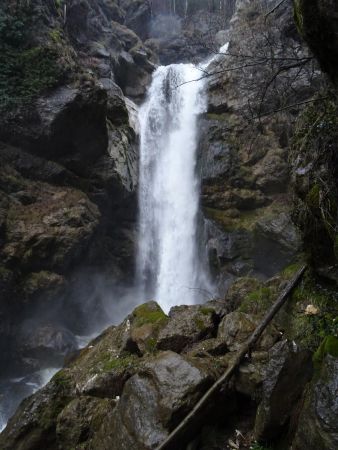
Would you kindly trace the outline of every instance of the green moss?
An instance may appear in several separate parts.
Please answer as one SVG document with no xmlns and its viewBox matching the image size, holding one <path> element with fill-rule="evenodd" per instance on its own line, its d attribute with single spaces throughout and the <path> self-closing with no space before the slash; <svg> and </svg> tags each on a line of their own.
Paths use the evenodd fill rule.
<svg viewBox="0 0 338 450">
<path fill-rule="evenodd" d="M 241 304 L 239 308 L 240 312 L 257 314 L 265 312 L 271 305 L 275 297 L 275 290 L 270 287 L 262 286 L 257 290 L 250 292 L 245 298 Z"/>
<path fill-rule="evenodd" d="M 207 116 L 208 120 L 212 120 L 221 121 L 223 122 L 227 120 L 227 115 L 223 114 L 208 113 Z"/>
<path fill-rule="evenodd" d="M 46 47 L 35 47 L 24 51 L 8 50 L 1 52 L 0 59 L 0 109 L 5 108 L 11 108 L 20 104 L 26 103 L 41 92 L 56 85 L 62 74 L 58 62 L 58 55 L 54 49 Z"/>
<path fill-rule="evenodd" d="M 156 350 L 157 340 L 155 337 L 151 337 L 146 340 L 145 345 L 146 351 L 149 353 L 155 353 Z"/>
<path fill-rule="evenodd" d="M 105 359 L 102 366 L 102 370 L 106 372 L 116 370 L 120 371 L 128 368 L 134 366 L 138 359 L 138 357 L 134 355 L 130 355 L 122 356 L 117 358 L 113 358 L 108 354 L 104 356 Z"/>
<path fill-rule="evenodd" d="M 198 329 L 198 330 L 203 331 L 205 328 L 205 324 L 202 318 L 197 315 L 197 316 L 194 317 L 193 320 Z"/>
<path fill-rule="evenodd" d="M 157 305 L 151 304 L 146 303 L 137 307 L 133 312 L 134 320 L 134 324 L 137 328 L 145 324 L 149 324 L 164 325 L 168 320 L 168 318 L 161 308 Z"/>
<path fill-rule="evenodd" d="M 326 355 L 330 355 L 336 357 L 338 357 L 338 338 L 337 336 L 329 335 L 330 336 L 326 336 L 317 350 L 314 354 L 313 357 L 314 366 L 318 369 L 321 365 L 322 362 Z"/>
<path fill-rule="evenodd" d="M 282 274 L 283 278 L 290 279 L 295 275 L 298 270 L 300 270 L 302 263 L 293 263 L 286 267 L 282 272 Z"/>
<path fill-rule="evenodd" d="M 30 46 L 26 44 L 32 40 L 30 35 L 33 31 L 33 17 L 38 14 L 35 10 L 28 5 L 28 2 L 17 2 L 15 6 L 11 8 L 7 5 L 0 5 L 0 110 L 8 112 L 8 110 L 27 104 L 36 96 L 45 90 L 50 88 L 56 85 L 64 75 L 64 69 L 59 61 L 59 55 L 57 50 L 52 44 L 47 42 L 40 46 Z M 51 32 L 55 39 L 57 36 L 57 30 Z"/>
<path fill-rule="evenodd" d="M 69 387 L 71 383 L 71 379 L 68 373 L 64 370 L 61 370 L 55 374 L 52 379 L 52 380 L 57 386 L 65 388 L 69 388 Z"/>
<path fill-rule="evenodd" d="M 338 311 L 336 296 L 336 291 L 328 286 L 323 286 L 314 278 L 312 274 L 308 274 L 294 291 L 291 298 L 286 306 L 287 317 L 285 325 L 286 337 L 296 341 L 299 345 L 312 351 L 316 350 L 325 336 L 338 334 L 338 323 L 337 319 Z M 305 307 L 310 304 L 318 308 L 318 313 L 314 315 L 305 315 Z"/>
<path fill-rule="evenodd" d="M 238 218 L 233 218 L 229 216 L 227 210 L 222 210 L 211 208 L 204 208 L 205 214 L 207 217 L 219 223 L 225 231 L 229 232 L 241 229 L 248 230 L 248 231 L 253 229 L 255 224 L 259 217 L 259 212 L 255 211 L 242 212 Z"/>
<path fill-rule="evenodd" d="M 263 219 L 270 219 L 281 213 L 288 210 L 288 208 L 284 202 L 276 200 L 268 206 L 246 211 L 241 211 L 237 217 L 233 217 L 229 216 L 229 210 L 222 210 L 208 207 L 204 208 L 204 212 L 207 217 L 219 223 L 225 231 L 230 232 L 240 230 L 251 232 L 254 232 L 257 222 Z"/>
<path fill-rule="evenodd" d="M 299 33 L 302 35 L 303 33 L 303 18 L 300 5 L 300 1 L 298 0 L 294 0 L 293 9 L 294 20 Z"/>
<path fill-rule="evenodd" d="M 309 206 L 314 208 L 318 208 L 320 204 L 320 186 L 317 184 L 315 184 L 311 189 L 307 195 L 306 198 L 306 202 Z"/>
<path fill-rule="evenodd" d="M 62 31 L 59 29 L 54 29 L 50 31 L 49 35 L 52 41 L 57 44 L 61 44 L 62 42 Z"/>
<path fill-rule="evenodd" d="M 268 447 L 257 442 L 254 442 L 250 448 L 250 449 L 255 450 L 271 450 L 271 447 Z"/>
<path fill-rule="evenodd" d="M 61 9 L 64 3 L 64 0 L 55 0 L 56 7 L 59 9 Z"/>
<path fill-rule="evenodd" d="M 203 314 L 204 315 L 212 315 L 214 312 L 215 311 L 211 308 L 202 306 L 199 310 L 199 312 Z"/>
</svg>

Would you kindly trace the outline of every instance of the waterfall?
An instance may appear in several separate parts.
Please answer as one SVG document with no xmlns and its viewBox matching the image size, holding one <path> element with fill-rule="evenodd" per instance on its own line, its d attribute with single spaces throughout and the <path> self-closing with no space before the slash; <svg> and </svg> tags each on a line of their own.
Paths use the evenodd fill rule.
<svg viewBox="0 0 338 450">
<path fill-rule="evenodd" d="M 207 103 L 206 99 L 205 82 L 201 79 L 202 72 L 192 64 L 174 64 L 166 67 L 161 66 L 156 70 L 145 102 L 139 110 L 140 134 L 139 217 L 139 243 L 137 267 L 139 280 L 145 291 L 145 295 L 151 296 L 167 311 L 173 306 L 179 304 L 192 304 L 201 298 L 201 292 L 208 287 L 208 278 L 202 254 L 197 243 L 199 200 L 199 179 L 196 169 L 198 130 L 198 115 L 206 110 Z"/>
</svg>

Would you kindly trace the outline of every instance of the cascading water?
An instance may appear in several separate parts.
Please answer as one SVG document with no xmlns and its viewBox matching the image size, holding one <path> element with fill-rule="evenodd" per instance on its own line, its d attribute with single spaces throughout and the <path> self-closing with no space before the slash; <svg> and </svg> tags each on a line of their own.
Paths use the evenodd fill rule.
<svg viewBox="0 0 338 450">
<path fill-rule="evenodd" d="M 205 83 L 200 70 L 192 64 L 176 64 L 165 67 L 159 67 L 154 74 L 152 83 L 148 92 L 147 99 L 139 111 L 140 133 L 140 156 L 139 201 L 140 212 L 139 223 L 139 247 L 137 267 L 139 280 L 145 291 L 146 295 L 154 297 L 167 312 L 171 306 L 179 304 L 193 304 L 201 291 L 209 287 L 207 272 L 197 244 L 197 238 L 199 199 L 199 180 L 196 170 L 198 128 L 198 115 L 206 110 L 206 100 Z"/>
</svg>

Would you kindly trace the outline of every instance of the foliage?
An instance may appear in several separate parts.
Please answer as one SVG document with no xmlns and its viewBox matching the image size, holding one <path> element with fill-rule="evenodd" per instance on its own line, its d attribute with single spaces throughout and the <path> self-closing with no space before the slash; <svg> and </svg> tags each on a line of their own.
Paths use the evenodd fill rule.
<svg viewBox="0 0 338 450">
<path fill-rule="evenodd" d="M 330 356 L 338 357 L 338 337 L 336 336 L 328 335 L 330 336 L 326 336 L 317 350 L 314 354 L 313 357 L 314 367 L 319 368 L 323 360 L 327 354 L 332 355 Z"/>
<path fill-rule="evenodd" d="M 242 312 L 255 314 L 262 313 L 268 310 L 272 303 L 275 297 L 275 291 L 272 287 L 262 286 L 260 288 L 248 294 L 243 301 L 239 309 Z"/>
<path fill-rule="evenodd" d="M 264 446 L 257 442 L 254 442 L 252 446 L 250 446 L 250 449 L 253 450 L 271 450 L 271 448 L 269 447 Z"/>
<path fill-rule="evenodd" d="M 112 358 L 111 355 L 107 354 L 105 358 L 103 358 L 103 371 L 107 372 L 116 370 L 118 371 L 127 369 L 128 367 L 132 367 L 134 366 L 138 358 L 134 355 L 129 355 L 127 354 L 124 356 Z"/>
<path fill-rule="evenodd" d="M 338 187 L 337 182 L 337 149 L 338 123 L 337 106 L 333 94 L 327 91 L 325 100 L 308 106 L 298 120 L 298 125 L 293 140 L 291 151 L 291 163 L 299 166 L 300 176 L 296 175 L 295 180 L 296 191 L 298 195 L 293 213 L 293 218 L 296 224 L 301 228 L 310 262 L 317 268 L 320 264 L 327 266 L 335 264 L 338 260 L 336 253 L 337 232 L 336 232 L 338 207 L 337 202 Z M 308 171 L 303 173 L 304 169 Z"/>
<path fill-rule="evenodd" d="M 30 31 L 32 28 L 32 11 L 26 2 L 18 3 L 15 9 L 9 9 L 9 6 L 0 6 L 0 111 L 7 111 L 23 104 L 27 104 L 33 98 L 46 89 L 55 86 L 62 75 L 62 71 L 58 62 L 58 54 L 56 49 L 49 45 L 43 46 L 35 46 L 29 45 L 30 41 Z"/>
<path fill-rule="evenodd" d="M 307 275 L 293 293 L 289 309 L 288 307 L 289 317 L 289 322 L 287 325 L 287 334 L 290 339 L 293 339 L 303 346 L 313 351 L 317 349 L 321 342 L 326 336 L 333 335 L 338 335 L 338 312 L 336 298 L 336 292 L 334 288 L 330 288 L 322 285 L 317 282 L 313 275 Z M 304 310 L 309 303 L 318 309 L 318 313 L 313 315 L 306 315 Z"/>
</svg>

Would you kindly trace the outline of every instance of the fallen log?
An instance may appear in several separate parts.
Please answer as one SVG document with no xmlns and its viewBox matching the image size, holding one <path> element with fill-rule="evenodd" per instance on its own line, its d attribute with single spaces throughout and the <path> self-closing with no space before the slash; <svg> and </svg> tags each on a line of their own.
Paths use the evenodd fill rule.
<svg viewBox="0 0 338 450">
<path fill-rule="evenodd" d="M 158 446 L 156 450 L 176 450 L 181 447 L 187 428 L 194 426 L 194 421 L 202 412 L 207 406 L 210 400 L 224 387 L 225 383 L 229 381 L 231 377 L 240 364 L 246 354 L 250 354 L 254 346 L 259 339 L 266 328 L 277 313 L 287 300 L 292 291 L 300 280 L 306 269 L 306 265 L 303 265 L 297 272 L 293 278 L 282 292 L 245 344 L 241 347 L 232 363 L 223 374 L 209 389 L 202 397 L 187 416 L 183 420 L 169 435 L 163 443 Z"/>
</svg>

